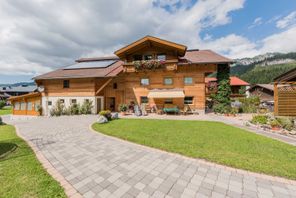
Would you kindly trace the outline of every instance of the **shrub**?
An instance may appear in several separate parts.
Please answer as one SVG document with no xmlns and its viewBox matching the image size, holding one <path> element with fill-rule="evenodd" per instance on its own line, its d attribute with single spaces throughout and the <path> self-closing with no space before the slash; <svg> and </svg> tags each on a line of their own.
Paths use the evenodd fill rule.
<svg viewBox="0 0 296 198">
<path fill-rule="evenodd" d="M 64 108 L 63 111 L 62 115 L 71 115 L 71 109 L 69 106 L 68 108 Z"/>
<path fill-rule="evenodd" d="M 76 103 L 72 103 L 74 104 L 71 104 L 70 109 L 71 115 L 79 115 L 80 113 L 80 105 Z"/>
<path fill-rule="evenodd" d="M 294 123 L 293 119 L 292 119 L 288 117 L 276 117 L 276 119 L 283 128 L 289 131 L 291 131 L 294 127 Z"/>
<path fill-rule="evenodd" d="M 6 104 L 7 103 L 3 100 L 0 100 L 0 109 L 2 109 Z"/>
<path fill-rule="evenodd" d="M 126 112 L 128 108 L 128 105 L 126 104 L 120 104 L 118 108 L 119 111 L 122 112 Z"/>
<path fill-rule="evenodd" d="M 89 101 L 85 100 L 82 105 L 80 110 L 81 112 L 81 114 L 91 114 L 92 112 L 93 104 L 92 106 L 92 101 Z"/>
<path fill-rule="evenodd" d="M 3 125 L 3 122 L 1 116 L 0 119 L 0 125 Z"/>
<path fill-rule="evenodd" d="M 268 116 L 264 115 L 254 115 L 251 121 L 251 123 L 256 124 L 267 124 L 268 120 Z"/>
<path fill-rule="evenodd" d="M 238 100 L 242 103 L 240 111 L 244 113 L 256 113 L 259 107 L 260 103 L 260 98 L 257 96 L 251 96 L 253 97 L 245 98 L 241 98 Z"/>
<path fill-rule="evenodd" d="M 53 116 L 61 116 L 63 114 L 64 110 L 64 108 L 65 108 L 63 103 L 59 100 L 58 100 L 55 105 L 50 111 L 50 115 Z"/>
<path fill-rule="evenodd" d="M 279 122 L 275 119 L 274 119 L 269 122 L 269 123 L 271 127 L 280 127 L 281 126 Z"/>
<path fill-rule="evenodd" d="M 109 120 L 111 120 L 111 115 L 112 117 L 111 112 L 112 111 L 106 110 L 102 110 L 104 111 L 100 111 L 99 114 L 100 115 L 105 117 Z"/>
<path fill-rule="evenodd" d="M 213 107 L 213 111 L 216 113 L 222 113 L 220 114 L 229 113 L 231 109 L 232 108 L 228 105 L 226 105 L 222 103 L 217 103 L 219 104 L 214 104 Z"/>
</svg>

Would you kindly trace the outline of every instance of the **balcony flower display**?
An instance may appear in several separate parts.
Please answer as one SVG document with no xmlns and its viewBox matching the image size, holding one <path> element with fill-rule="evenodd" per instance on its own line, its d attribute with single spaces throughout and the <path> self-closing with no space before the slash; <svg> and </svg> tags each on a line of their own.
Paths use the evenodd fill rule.
<svg viewBox="0 0 296 198">
<path fill-rule="evenodd" d="M 142 70 L 153 70 L 158 69 L 164 66 L 165 62 L 166 61 L 152 60 L 142 60 L 140 61 L 134 61 L 133 63 L 135 67 L 135 68 L 137 71 Z"/>
</svg>

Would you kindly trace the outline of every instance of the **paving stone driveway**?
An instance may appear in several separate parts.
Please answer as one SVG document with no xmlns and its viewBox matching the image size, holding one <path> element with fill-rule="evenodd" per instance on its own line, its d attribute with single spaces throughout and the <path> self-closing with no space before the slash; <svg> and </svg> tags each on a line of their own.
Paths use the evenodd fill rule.
<svg viewBox="0 0 296 198">
<path fill-rule="evenodd" d="M 289 182 L 251 174 L 244 171 L 238 171 L 218 166 L 198 160 L 191 159 L 129 143 L 102 135 L 89 130 L 89 125 L 95 121 L 96 117 L 92 116 L 75 116 L 71 117 L 47 118 L 40 118 L 24 121 L 13 121 L 24 138 L 34 143 L 37 147 L 61 175 L 65 177 L 82 196 L 87 197 L 203 197 L 296 197 L 296 186 L 294 182 Z"/>
</svg>

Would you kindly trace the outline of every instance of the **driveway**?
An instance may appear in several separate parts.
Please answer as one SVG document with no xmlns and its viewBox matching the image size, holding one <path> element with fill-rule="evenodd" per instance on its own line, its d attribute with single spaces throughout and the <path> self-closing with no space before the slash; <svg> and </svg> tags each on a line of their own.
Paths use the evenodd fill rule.
<svg viewBox="0 0 296 198">
<path fill-rule="evenodd" d="M 21 135 L 28 141 L 34 144 L 36 147 L 53 166 L 79 193 L 85 197 L 180 197 L 292 197 L 296 197 L 296 182 L 274 177 L 256 174 L 251 173 L 209 163 L 202 160 L 192 159 L 123 141 L 94 132 L 89 129 L 89 125 L 96 120 L 96 116 L 76 116 L 66 117 L 48 118 L 38 118 L 30 120 L 18 121 L 9 121 L 17 126 Z"/>
</svg>

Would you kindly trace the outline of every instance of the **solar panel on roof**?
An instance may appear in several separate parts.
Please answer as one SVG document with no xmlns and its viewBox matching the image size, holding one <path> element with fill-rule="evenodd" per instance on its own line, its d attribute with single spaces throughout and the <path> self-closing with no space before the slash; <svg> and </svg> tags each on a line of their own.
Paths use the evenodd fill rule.
<svg viewBox="0 0 296 198">
<path fill-rule="evenodd" d="M 109 66 L 116 62 L 117 61 L 111 60 L 106 60 L 102 61 L 97 61 L 81 62 L 77 63 L 69 66 L 63 69 L 78 69 L 95 68 L 104 68 Z"/>
</svg>

